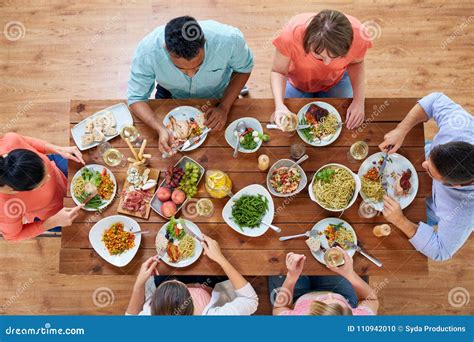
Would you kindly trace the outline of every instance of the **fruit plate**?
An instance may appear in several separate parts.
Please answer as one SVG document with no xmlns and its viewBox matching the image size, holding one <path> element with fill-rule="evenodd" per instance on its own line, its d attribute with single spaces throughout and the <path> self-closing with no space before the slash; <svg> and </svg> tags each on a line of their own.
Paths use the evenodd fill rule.
<svg viewBox="0 0 474 342">
<path fill-rule="evenodd" d="M 160 184 L 157 189 L 157 190 L 151 200 L 150 203 L 151 208 L 157 213 L 164 218 L 169 219 L 170 217 L 163 215 L 161 211 L 163 203 L 157 196 L 159 190 L 165 183 L 165 178 Z M 197 162 L 191 158 L 184 155 L 174 166 L 179 166 L 184 170 L 185 165 L 187 162 L 191 162 L 197 165 L 200 171 L 200 175 L 197 182 L 197 187 L 205 173 L 205 168 Z M 187 199 L 178 207 L 174 216 L 176 216 L 181 209 L 187 202 L 189 198 L 185 198 Z M 174 190 L 173 188 L 169 190 Z"/>
</svg>

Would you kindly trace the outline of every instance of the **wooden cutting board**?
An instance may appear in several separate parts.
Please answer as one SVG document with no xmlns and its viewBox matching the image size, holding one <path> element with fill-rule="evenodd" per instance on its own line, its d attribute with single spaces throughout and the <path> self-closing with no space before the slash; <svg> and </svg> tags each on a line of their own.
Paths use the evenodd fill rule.
<svg viewBox="0 0 474 342">
<path fill-rule="evenodd" d="M 144 219 L 148 219 L 150 214 L 151 208 L 149 201 L 146 205 L 146 209 L 144 214 L 137 212 L 133 212 L 122 208 L 122 204 L 124 199 L 124 195 L 121 195 L 117 210 L 118 213 L 126 215 L 140 218 Z M 158 181 L 160 174 L 159 170 L 149 167 L 150 171 L 148 179 L 150 180 L 154 180 Z M 148 192 L 150 195 L 150 201 L 156 189 L 156 186 L 148 190 Z M 126 190 L 131 184 L 126 180 L 125 180 L 122 191 Z M 141 175 L 143 172 L 147 167 L 141 166 L 138 169 Z"/>
</svg>

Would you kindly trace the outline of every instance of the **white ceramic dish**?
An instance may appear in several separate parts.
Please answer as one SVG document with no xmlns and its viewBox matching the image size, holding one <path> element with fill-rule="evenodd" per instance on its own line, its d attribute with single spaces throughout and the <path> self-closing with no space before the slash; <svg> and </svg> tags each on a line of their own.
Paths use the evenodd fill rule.
<svg viewBox="0 0 474 342">
<path fill-rule="evenodd" d="M 361 186 L 360 178 L 344 165 L 335 163 L 330 163 L 332 164 L 327 164 L 318 169 L 313 176 L 312 180 L 308 187 L 308 192 L 311 200 L 315 202 L 323 208 L 329 211 L 336 212 L 341 212 L 347 209 L 353 205 L 357 197 L 360 190 Z M 348 171 L 352 175 L 355 182 L 355 188 L 354 193 L 352 198 L 346 207 L 341 209 L 335 209 L 327 207 L 321 204 L 317 199 L 313 191 L 313 186 L 315 179 L 316 174 L 320 171 L 326 168 L 331 166 L 335 167 L 339 167 L 344 169 Z"/>
<path fill-rule="evenodd" d="M 352 226 L 347 222 L 341 219 L 337 218 L 328 218 L 321 220 L 315 224 L 311 230 L 316 231 L 321 234 L 319 238 L 322 247 L 326 249 L 330 248 L 328 241 L 323 233 L 326 227 L 330 224 L 336 224 L 343 223 L 343 226 L 353 233 L 354 240 L 354 244 L 357 245 L 357 236 Z M 321 263 L 325 265 L 326 264 L 324 258 L 324 253 L 321 249 L 316 252 L 311 251 L 313 257 Z M 352 248 L 349 248 L 347 251 L 352 258 L 356 251 Z"/>
<path fill-rule="evenodd" d="M 165 181 L 164 179 L 159 185 L 156 190 L 156 191 L 151 200 L 150 203 L 151 208 L 157 213 L 164 218 L 169 219 L 169 217 L 164 216 L 161 211 L 162 202 L 158 199 L 157 194 L 158 189 L 164 185 Z M 195 163 L 199 167 L 200 171 L 200 176 L 197 185 L 198 187 L 205 173 L 205 168 L 197 162 L 191 158 L 184 155 L 174 166 L 179 166 L 184 169 L 186 163 L 189 162 Z M 175 216 L 177 215 L 183 206 L 185 206 L 188 200 L 187 198 L 177 209 Z"/>
<path fill-rule="evenodd" d="M 307 177 L 304 171 L 298 164 L 294 167 L 299 170 L 301 177 L 300 182 L 296 190 L 290 193 L 285 194 L 277 192 L 272 186 L 270 181 L 273 173 L 277 168 L 284 167 L 288 167 L 292 165 L 295 161 L 288 159 L 281 159 L 272 165 L 267 174 L 267 187 L 271 194 L 277 197 L 290 197 L 297 194 L 303 190 L 307 184 Z"/>
<path fill-rule="evenodd" d="M 259 133 L 263 134 L 263 130 L 262 126 L 259 121 L 254 118 L 250 117 L 243 117 L 245 118 L 238 119 L 232 122 L 227 128 L 225 132 L 225 138 L 228 143 L 234 150 L 237 143 L 237 138 L 234 133 L 235 129 L 237 125 L 240 121 L 245 121 L 248 128 L 251 128 Z M 244 153 L 253 153 L 257 151 L 262 145 L 261 139 L 258 143 L 256 148 L 248 150 L 239 145 L 238 151 Z"/>
<path fill-rule="evenodd" d="M 91 229 L 89 233 L 89 241 L 96 252 L 106 261 L 115 266 L 120 267 L 126 266 L 133 259 L 137 252 L 141 242 L 141 234 L 135 235 L 135 245 L 132 249 L 128 250 L 121 254 L 117 255 L 111 255 L 108 251 L 102 239 L 103 234 L 113 224 L 119 222 L 124 223 L 124 231 L 136 232 L 140 231 L 140 227 L 137 222 L 129 217 L 121 215 L 113 215 L 105 218 L 96 223 Z"/>
<path fill-rule="evenodd" d="M 161 259 L 163 262 L 172 267 L 181 268 L 186 267 L 192 264 L 199 258 L 203 251 L 203 248 L 201 244 L 198 240 L 194 239 L 196 244 L 195 247 L 194 255 L 190 258 L 182 260 L 176 263 L 171 262 L 166 252 Z M 189 220 L 183 219 L 187 227 L 200 237 L 203 236 L 201 231 L 197 225 Z M 166 232 L 166 228 L 169 223 L 170 222 L 166 222 L 159 230 L 158 234 L 165 236 Z M 180 219 L 175 219 L 178 220 Z"/>
<path fill-rule="evenodd" d="M 388 195 L 398 200 L 402 209 L 404 209 L 410 205 L 415 198 L 419 187 L 419 182 L 416 170 L 412 163 L 406 158 L 399 154 L 395 153 L 389 155 L 384 172 L 388 183 L 387 191 Z M 412 173 L 410 180 L 412 186 L 410 192 L 405 196 L 396 196 L 394 193 L 395 179 L 391 176 L 393 172 L 400 174 L 408 169 L 410 169 Z M 361 165 L 358 172 L 358 176 L 362 179 L 363 175 L 371 168 L 375 166 L 379 167 L 378 161 L 382 159 L 384 154 L 383 152 L 378 152 L 368 157 Z M 383 201 L 376 202 L 367 198 L 361 189 L 360 192 L 362 199 L 370 204 L 374 208 L 379 211 L 383 211 Z"/>
<path fill-rule="evenodd" d="M 329 113 L 335 115 L 339 124 L 343 121 L 337 109 L 328 103 L 319 101 L 315 101 L 307 104 L 300 109 L 297 114 L 299 124 L 303 120 L 306 113 L 311 104 L 315 104 L 329 111 Z M 320 140 L 312 141 L 308 140 L 300 130 L 296 130 L 301 139 L 308 144 L 313 146 L 320 147 L 329 145 L 335 141 L 339 136 L 342 130 L 342 127 L 340 127 L 336 130 L 335 134 L 331 135 L 325 137 Z"/>
<path fill-rule="evenodd" d="M 121 128 L 126 125 L 133 125 L 133 119 L 131 114 L 127 106 L 123 103 L 119 103 L 95 113 L 89 117 L 83 120 L 77 124 L 71 129 L 71 133 L 75 143 L 80 150 L 83 151 L 94 147 L 99 145 L 100 143 L 96 142 L 92 144 L 86 146 L 82 146 L 81 140 L 81 136 L 85 134 L 85 125 L 87 120 L 103 114 L 108 111 L 112 112 L 115 119 L 116 123 L 117 134 L 110 136 L 106 136 L 103 142 L 108 141 L 114 138 L 119 135 Z"/>
<path fill-rule="evenodd" d="M 199 109 L 191 106 L 181 106 L 173 109 L 165 116 L 163 120 L 163 124 L 165 127 L 169 124 L 171 115 L 178 121 L 183 120 L 181 121 L 186 121 L 192 118 L 194 118 L 198 115 L 203 114 Z M 182 150 L 184 152 L 193 150 L 197 148 L 203 144 L 207 137 L 207 133 L 196 143 L 192 145 L 186 149 Z"/>
<path fill-rule="evenodd" d="M 116 195 L 117 191 L 117 182 L 114 175 L 113 174 L 109 169 L 101 165 L 95 164 L 90 164 L 85 166 L 78 171 L 77 171 L 72 180 L 70 186 L 70 193 L 73 200 L 76 205 L 80 205 L 81 203 L 74 195 L 73 188 L 73 184 L 74 184 L 76 180 L 81 174 L 82 169 L 86 167 L 87 168 L 91 170 L 101 172 L 105 168 L 107 171 L 107 173 L 110 177 L 115 186 L 113 193 L 110 199 L 108 200 L 104 200 L 105 203 L 96 210 L 97 209 L 88 208 L 84 207 L 83 210 L 90 211 L 100 211 L 107 207 L 114 199 Z"/>
<path fill-rule="evenodd" d="M 273 201 L 270 193 L 262 185 L 256 184 L 252 184 L 242 189 L 233 196 L 226 204 L 223 209 L 222 214 L 224 220 L 232 229 L 241 234 L 246 236 L 253 237 L 257 237 L 262 235 L 270 228 L 264 224 L 260 224 L 258 227 L 252 228 L 243 227 L 242 229 L 236 224 L 232 218 L 232 207 L 235 201 L 243 195 L 257 195 L 259 194 L 265 196 L 268 200 L 268 209 L 266 213 L 263 218 L 263 222 L 264 221 L 271 224 L 273 220 L 275 210 Z"/>
</svg>

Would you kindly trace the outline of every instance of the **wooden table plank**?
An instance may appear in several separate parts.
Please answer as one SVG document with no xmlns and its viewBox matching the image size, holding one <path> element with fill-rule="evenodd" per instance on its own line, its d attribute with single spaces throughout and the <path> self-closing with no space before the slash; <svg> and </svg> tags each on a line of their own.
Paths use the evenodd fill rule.
<svg viewBox="0 0 474 342">
<path fill-rule="evenodd" d="M 266 182 L 267 172 L 250 172 L 242 173 L 233 171 L 228 173 L 233 183 L 233 191 L 236 192 L 241 189 L 250 184 L 260 184 L 266 187 Z M 425 172 L 418 172 L 419 188 L 416 197 L 429 197 L 431 193 L 432 178 Z M 114 168 L 113 173 L 118 183 L 119 191 L 121 191 L 126 177 L 126 171 L 122 170 L 115 170 Z M 208 197 L 203 180 L 198 187 L 198 191 L 196 198 Z M 296 195 L 296 197 L 303 197 L 308 198 L 307 187 L 305 189 Z M 307 176 L 311 178 L 316 170 L 306 170 Z M 72 180 L 75 173 L 71 172 L 68 177 L 69 185 Z M 160 175 L 159 182 L 164 179 L 164 170 L 160 170 L 162 171 Z M 71 197 L 70 188 L 68 188 L 68 196 Z M 80 167 L 75 167 L 73 171 L 77 171 Z"/>
<path fill-rule="evenodd" d="M 280 159 L 289 158 L 289 147 L 272 147 L 262 146 L 257 153 L 247 154 L 240 153 L 238 158 L 232 158 L 232 148 L 228 147 L 203 147 L 186 153 L 185 155 L 195 160 L 207 169 L 218 169 L 223 171 L 246 172 L 258 172 L 257 157 L 261 154 L 267 154 L 272 164 Z M 347 157 L 348 148 L 328 146 L 323 148 L 306 148 L 306 153 L 310 157 L 302 164 L 303 170 L 314 171 L 329 163 L 337 163 L 345 165 L 353 171 L 357 171 L 362 163 L 349 163 Z M 400 153 L 412 162 L 417 171 L 425 171 L 421 164 L 425 159 L 424 153 L 421 147 L 405 147 L 400 149 Z M 176 155 L 168 159 L 161 159 L 161 155 L 156 151 L 150 160 L 149 166 L 161 170 L 165 170 L 167 166 L 175 164 L 182 156 L 182 154 Z M 84 153 L 84 159 L 86 164 L 95 163 L 103 164 L 102 158 L 95 149 Z M 75 172 L 81 167 L 80 164 L 70 162 L 70 171 Z M 127 157 L 131 157 L 132 155 L 128 148 L 117 148 Z M 378 148 L 374 147 L 369 147 L 369 154 L 379 152 Z"/>
<path fill-rule="evenodd" d="M 301 223 L 314 223 L 326 217 L 338 217 L 339 213 L 329 212 L 307 198 L 302 198 L 298 197 L 293 199 L 274 198 L 274 202 L 276 215 L 273 222 L 276 224 L 282 224 L 284 229 L 287 225 L 298 225 Z M 83 223 L 90 224 L 96 222 L 105 217 L 112 215 L 116 215 L 118 201 L 114 200 L 111 205 L 102 211 L 93 213 L 81 210 L 74 224 L 79 224 Z M 351 223 L 386 223 L 383 214 L 370 219 L 361 218 L 358 213 L 358 207 L 362 200 L 359 196 L 355 203 L 342 214 L 341 218 Z M 417 222 L 426 218 L 426 212 L 425 199 L 417 197 L 404 211 L 405 216 L 412 221 Z M 227 200 L 222 198 L 219 200 L 213 200 L 215 211 L 213 215 L 209 218 L 197 217 L 192 219 L 194 222 L 224 223 L 221 212 Z M 163 218 L 152 210 L 149 220 L 151 222 L 166 222 Z M 71 198 L 66 198 L 64 204 L 68 207 L 76 206 Z M 147 222 L 142 219 L 138 218 L 133 218 L 138 222 Z"/>
<path fill-rule="evenodd" d="M 243 236 L 232 229 L 223 223 L 203 223 L 198 226 L 203 233 L 219 241 L 222 249 L 234 249 L 251 250 L 255 249 L 264 250 L 278 250 L 291 249 L 300 250 L 306 248 L 305 238 L 300 238 L 284 241 L 279 241 L 279 236 L 291 235 L 303 233 L 309 230 L 313 227 L 314 223 L 302 223 L 298 225 L 289 225 L 284 228 L 282 233 L 278 234 L 270 229 L 262 236 L 255 238 Z M 368 251 L 377 250 L 412 250 L 414 249 L 404 234 L 392 227 L 394 230 L 388 237 L 378 238 L 373 235 L 372 231 L 374 226 L 373 224 L 356 223 L 351 225 L 355 229 L 359 244 Z M 72 229 L 64 229 L 61 244 L 61 248 L 92 248 L 90 244 L 88 235 L 91 225 L 81 224 L 83 225 L 75 225 Z M 150 233 L 142 235 L 141 245 L 140 248 L 151 249 L 155 249 L 155 238 L 162 225 L 154 222 L 145 222 L 140 225 L 142 230 L 146 230 Z"/>
<path fill-rule="evenodd" d="M 383 140 L 385 134 L 393 129 L 397 126 L 398 122 L 372 122 L 368 127 L 360 131 L 353 131 L 343 128 L 339 137 L 331 146 L 350 146 L 356 140 L 363 140 L 370 146 L 378 146 Z M 270 135 L 270 141 L 264 144 L 267 146 L 278 146 L 282 147 L 289 146 L 300 139 L 297 134 L 290 135 L 279 130 L 267 129 L 266 124 L 262 122 L 263 132 Z M 134 123 L 143 138 L 147 139 L 147 147 L 155 149 L 158 147 L 158 137 L 156 132 L 148 126 L 141 122 Z M 423 124 L 419 124 L 413 128 L 411 132 L 404 141 L 403 147 L 424 146 Z M 225 139 L 223 131 L 218 132 L 211 132 L 202 146 L 205 147 L 227 147 L 228 145 Z M 126 142 L 119 138 L 113 140 L 115 147 L 127 147 Z M 74 127 L 75 123 L 71 123 L 70 128 Z M 75 143 L 71 136 L 71 144 Z M 309 149 L 311 145 L 306 145 Z M 152 153 L 157 153 L 157 151 L 152 151 Z"/>
<path fill-rule="evenodd" d="M 288 252 L 305 254 L 308 258 L 303 273 L 307 275 L 321 275 L 334 274 L 325 266 L 314 260 L 307 248 L 300 250 L 289 249 L 279 250 L 223 250 L 223 253 L 237 269 L 244 275 L 280 275 L 286 273 L 285 257 Z M 122 268 L 118 268 L 106 262 L 91 249 L 63 248 L 60 251 L 60 261 L 59 272 L 67 274 L 95 274 L 99 275 L 116 274 L 137 274 L 142 263 L 148 258 L 156 254 L 156 250 L 148 249 L 139 249 L 135 257 L 130 264 Z M 421 275 L 429 273 L 426 258 L 418 252 L 413 250 L 390 251 L 386 250 L 375 250 L 372 254 L 384 263 L 384 267 L 379 268 L 362 256 L 357 254 L 354 257 L 354 270 L 361 275 L 385 275 L 389 274 L 397 276 Z M 194 264 L 187 268 L 175 269 L 160 262 L 159 269 L 160 274 L 220 275 L 224 274 L 220 267 L 205 256 L 201 256 Z"/>
<path fill-rule="evenodd" d="M 409 111 L 417 103 L 418 98 L 365 98 L 365 106 L 366 120 L 371 122 L 378 121 L 401 121 Z M 229 114 L 229 120 L 234 120 L 244 113 L 250 114 L 262 122 L 267 122 L 274 109 L 274 100 L 269 98 L 265 99 L 242 98 L 235 101 Z M 94 113 L 112 105 L 119 103 L 126 103 L 126 100 L 120 99 L 112 99 L 108 100 L 71 100 L 70 111 L 70 122 L 75 123 L 79 122 Z M 183 99 L 155 100 L 151 99 L 148 103 L 157 115 L 164 115 L 177 106 L 186 105 L 196 107 L 204 111 L 217 102 L 204 99 Z M 339 99 L 335 98 L 319 99 L 301 99 L 294 98 L 283 100 L 289 109 L 295 113 L 306 104 L 312 101 L 323 101 L 331 104 L 339 111 L 344 120 L 347 109 L 351 102 L 351 99 Z"/>
</svg>

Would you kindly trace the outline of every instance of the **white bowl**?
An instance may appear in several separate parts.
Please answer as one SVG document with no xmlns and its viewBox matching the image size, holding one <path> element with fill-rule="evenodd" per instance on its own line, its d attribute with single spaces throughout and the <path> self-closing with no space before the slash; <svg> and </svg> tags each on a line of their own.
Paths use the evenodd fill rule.
<svg viewBox="0 0 474 342">
<path fill-rule="evenodd" d="M 252 128 L 253 130 L 263 134 L 263 130 L 262 126 L 259 121 L 254 118 L 250 117 L 243 117 L 245 118 L 238 119 L 232 122 L 227 128 L 225 132 L 225 138 L 228 144 L 234 149 L 237 143 L 237 138 L 234 133 L 235 129 L 237 125 L 240 121 L 245 121 L 248 128 Z M 253 153 L 257 151 L 262 145 L 261 139 L 257 144 L 256 148 L 249 150 L 245 149 L 240 145 L 238 151 L 244 153 Z"/>
<path fill-rule="evenodd" d="M 199 258 L 203 251 L 203 248 L 200 242 L 195 239 L 195 250 L 194 255 L 190 258 L 180 261 L 176 263 L 171 262 L 166 252 L 161 259 L 163 262 L 172 267 L 181 268 L 186 267 L 194 263 Z M 189 229 L 194 232 L 197 236 L 202 237 L 203 235 L 201 231 L 197 225 L 189 220 L 183 219 L 184 222 Z M 158 234 L 165 236 L 166 232 L 166 228 L 169 223 L 170 222 L 166 222 L 159 230 Z M 180 219 L 175 219 L 178 220 Z"/>
<path fill-rule="evenodd" d="M 111 255 L 105 246 L 104 242 L 102 241 L 102 237 L 105 230 L 109 229 L 112 224 L 118 222 L 124 222 L 124 230 L 134 232 L 140 231 L 140 227 L 137 222 L 129 217 L 121 215 L 113 215 L 105 218 L 96 223 L 91 229 L 89 233 L 89 240 L 94 250 L 106 261 L 115 266 L 120 267 L 126 266 L 133 259 L 137 252 L 141 241 L 141 234 L 135 235 L 135 245 L 132 249 L 128 250 L 121 254 L 117 255 Z"/>
<path fill-rule="evenodd" d="M 349 168 L 341 164 L 334 163 L 330 163 L 323 166 L 317 170 L 313 176 L 312 180 L 308 187 L 308 192 L 311 200 L 315 202 L 323 208 L 329 211 L 336 212 L 340 212 L 344 211 L 353 205 L 356 199 L 361 188 L 361 182 L 358 176 L 352 172 Z M 315 195 L 313 192 L 313 185 L 316 174 L 320 171 L 330 166 L 342 168 L 348 171 L 352 176 L 355 182 L 355 188 L 354 193 L 350 201 L 347 206 L 341 209 L 335 209 L 327 207 L 323 205 L 317 200 Z"/>
<path fill-rule="evenodd" d="M 277 192 L 272 186 L 270 181 L 273 173 L 275 169 L 282 167 L 288 167 L 292 165 L 295 161 L 288 159 L 281 159 L 272 165 L 267 174 L 267 187 L 271 194 L 277 197 L 290 197 L 297 194 L 303 190 L 307 184 L 307 177 L 303 169 L 299 165 L 293 166 L 298 169 L 301 175 L 301 179 L 299 184 L 296 190 L 290 193 L 285 194 Z"/>
<path fill-rule="evenodd" d="M 246 236 L 253 237 L 257 237 L 263 235 L 269 228 L 267 225 L 261 224 L 258 227 L 252 228 L 243 227 L 242 229 L 236 224 L 232 218 L 232 208 L 235 199 L 236 201 L 240 196 L 245 195 L 255 195 L 260 194 L 264 196 L 268 199 L 268 209 L 266 214 L 264 215 L 263 220 L 264 221 L 271 224 L 273 220 L 274 214 L 274 205 L 273 200 L 269 192 L 262 185 L 256 184 L 252 184 L 242 189 L 238 192 L 227 202 L 222 211 L 222 215 L 224 220 L 232 229 L 241 234 Z"/>
</svg>

